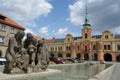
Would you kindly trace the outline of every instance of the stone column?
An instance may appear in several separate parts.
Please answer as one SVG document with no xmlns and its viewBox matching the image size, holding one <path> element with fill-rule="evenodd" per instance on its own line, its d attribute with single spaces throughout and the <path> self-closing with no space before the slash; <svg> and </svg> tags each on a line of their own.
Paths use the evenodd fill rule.
<svg viewBox="0 0 120 80">
<path fill-rule="evenodd" d="M 63 52 L 63 58 L 66 58 L 66 54 L 67 53 Z"/>
<path fill-rule="evenodd" d="M 89 60 L 92 60 L 92 45 L 93 44 L 89 43 L 89 48 L 88 46 L 89 52 L 88 50 L 89 54 Z"/>
<path fill-rule="evenodd" d="M 102 51 L 98 53 L 98 61 L 103 62 L 104 60 L 103 56 L 104 56 Z"/>
<path fill-rule="evenodd" d="M 84 59 L 84 52 L 83 54 L 84 48 L 84 44 L 81 43 L 80 47 L 81 53 L 81 59 Z"/>
<path fill-rule="evenodd" d="M 72 58 L 76 58 L 76 54 L 75 50 L 76 48 L 75 47 L 75 43 L 72 43 L 71 46 L 71 56 Z"/>
<path fill-rule="evenodd" d="M 112 53 L 112 61 L 115 62 L 116 62 L 116 57 L 115 53 Z"/>
<path fill-rule="evenodd" d="M 104 57 L 103 50 L 103 42 L 101 40 L 98 45 L 98 54 L 99 52 L 98 56 L 98 60 L 101 62 L 105 61 L 104 60 L 103 55 Z"/>
</svg>

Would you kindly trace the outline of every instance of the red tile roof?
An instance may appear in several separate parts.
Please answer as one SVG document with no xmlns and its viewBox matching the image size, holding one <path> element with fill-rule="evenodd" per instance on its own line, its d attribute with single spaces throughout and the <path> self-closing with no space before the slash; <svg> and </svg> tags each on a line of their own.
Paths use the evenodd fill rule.
<svg viewBox="0 0 120 80">
<path fill-rule="evenodd" d="M 36 38 L 38 41 L 42 40 L 42 38 L 41 37 L 37 35 L 33 35 L 35 39 Z"/>
<path fill-rule="evenodd" d="M 53 39 L 50 39 L 45 42 L 48 43 L 48 44 L 53 42 Z"/>
<path fill-rule="evenodd" d="M 53 39 L 47 39 L 46 43 L 50 44 L 51 42 L 52 44 L 55 39 L 55 37 L 51 38 Z"/>
<path fill-rule="evenodd" d="M 5 18 L 4 20 L 0 18 L 0 23 L 11 26 L 12 27 L 22 30 L 25 30 L 25 28 L 21 26 L 9 18 L 1 14 L 0 13 L 0 17 Z"/>
</svg>

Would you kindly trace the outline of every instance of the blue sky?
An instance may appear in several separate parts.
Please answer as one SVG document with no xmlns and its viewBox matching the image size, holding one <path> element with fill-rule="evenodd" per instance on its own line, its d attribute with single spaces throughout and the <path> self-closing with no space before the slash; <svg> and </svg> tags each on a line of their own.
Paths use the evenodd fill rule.
<svg viewBox="0 0 120 80">
<path fill-rule="evenodd" d="M 25 27 L 26 28 L 25 32 L 27 33 L 29 32 L 33 34 L 38 35 L 45 38 L 49 39 L 53 37 L 60 38 L 64 38 L 66 34 L 70 33 L 71 34 L 74 36 L 81 36 L 81 30 L 82 26 L 81 26 L 84 22 L 84 18 L 85 8 L 87 5 L 88 9 L 88 13 L 89 23 L 92 25 L 93 35 L 100 34 L 102 34 L 103 31 L 107 29 L 111 31 L 111 33 L 116 34 L 120 34 L 120 25 L 120 15 L 119 17 L 120 9 L 120 0 L 115 0 L 117 1 L 111 0 L 7 0 L 7 3 L 6 0 L 0 0 L 1 5 L 0 6 L 0 13 L 1 13 L 7 16 L 19 24 Z"/>
</svg>

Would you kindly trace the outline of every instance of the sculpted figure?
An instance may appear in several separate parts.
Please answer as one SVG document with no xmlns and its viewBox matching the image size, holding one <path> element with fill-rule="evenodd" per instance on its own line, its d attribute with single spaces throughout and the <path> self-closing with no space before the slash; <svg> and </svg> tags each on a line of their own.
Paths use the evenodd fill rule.
<svg viewBox="0 0 120 80">
<path fill-rule="evenodd" d="M 39 44 L 37 56 L 38 58 L 38 63 L 39 67 L 43 70 L 46 70 L 47 66 L 48 68 L 49 60 L 48 53 L 47 46 L 45 42 L 45 40 L 42 40 Z"/>
<path fill-rule="evenodd" d="M 35 62 L 36 54 L 36 47 L 34 46 L 32 42 L 31 42 L 27 49 L 28 51 L 29 57 L 30 55 L 29 60 L 29 64 L 33 66 L 35 66 Z"/>
<path fill-rule="evenodd" d="M 24 42 L 24 47 L 26 50 L 31 43 L 32 41 L 32 43 L 36 48 L 37 46 L 37 41 L 33 36 L 31 33 L 27 33 L 27 37 Z"/>
<path fill-rule="evenodd" d="M 20 51 L 22 48 L 22 40 L 24 36 L 24 32 L 22 31 L 18 31 L 15 35 L 15 36 L 10 38 L 8 44 L 8 48 L 7 48 L 5 57 L 7 61 L 5 65 L 4 73 L 12 73 L 13 68 L 14 68 L 16 63 L 19 63 L 19 59 L 18 61 L 16 53 Z"/>
<path fill-rule="evenodd" d="M 42 70 L 46 70 L 47 66 L 48 68 L 49 60 L 48 55 L 47 46 L 45 42 L 45 40 L 42 40 L 37 46 L 37 40 L 32 36 L 33 35 L 29 33 L 27 34 L 27 38 L 24 42 L 24 47 L 26 48 L 23 48 L 22 41 L 22 40 L 24 36 L 24 32 L 22 31 L 18 31 L 15 35 L 15 36 L 10 38 L 9 40 L 8 47 L 6 51 L 6 56 L 5 54 L 6 62 L 5 67 L 3 72 L 9 74 L 21 73 L 34 72 Z"/>
<path fill-rule="evenodd" d="M 20 62 L 16 64 L 16 68 L 17 67 L 23 71 L 25 73 L 29 72 L 28 71 L 29 61 L 29 56 L 26 49 L 22 48 L 20 52 L 19 51 L 20 56 L 17 58 L 19 61 Z"/>
</svg>

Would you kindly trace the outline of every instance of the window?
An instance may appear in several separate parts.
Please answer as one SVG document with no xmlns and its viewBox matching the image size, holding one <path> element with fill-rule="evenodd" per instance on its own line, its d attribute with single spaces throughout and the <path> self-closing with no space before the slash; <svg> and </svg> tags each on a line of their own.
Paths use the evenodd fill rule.
<svg viewBox="0 0 120 80">
<path fill-rule="evenodd" d="M 96 48 L 95 44 L 94 46 L 93 44 L 93 50 L 97 49 Z"/>
<path fill-rule="evenodd" d="M 57 51 L 57 47 L 55 47 L 56 52 Z"/>
<path fill-rule="evenodd" d="M 108 45 L 108 50 L 110 50 L 110 45 Z"/>
<path fill-rule="evenodd" d="M 110 50 L 110 45 L 104 45 L 104 50 Z"/>
<path fill-rule="evenodd" d="M 58 47 L 58 50 L 61 51 L 62 51 L 62 47 Z"/>
<path fill-rule="evenodd" d="M 1 30 L 5 31 L 6 27 L 6 25 L 2 25 L 0 29 Z"/>
<path fill-rule="evenodd" d="M 1 37 L 0 35 L 0 42 L 3 43 L 4 41 L 4 37 Z"/>
<path fill-rule="evenodd" d="M 16 29 L 16 32 L 21 31 L 18 29 Z"/>
<path fill-rule="evenodd" d="M 70 41 L 70 38 L 68 38 L 68 41 Z"/>
<path fill-rule="evenodd" d="M 108 35 L 105 35 L 105 39 L 108 39 Z"/>
<path fill-rule="evenodd" d="M 71 50 L 71 47 L 70 46 L 66 46 L 66 50 Z"/>
<path fill-rule="evenodd" d="M 85 46 L 85 52 L 87 52 L 87 46 Z"/>
<path fill-rule="evenodd" d="M 9 32 L 14 33 L 14 29 L 15 28 L 11 27 L 11 31 Z"/>
<path fill-rule="evenodd" d="M 120 45 L 117 45 L 117 50 L 120 50 Z"/>
<path fill-rule="evenodd" d="M 80 50 L 80 46 L 77 46 L 77 50 Z"/>
<path fill-rule="evenodd" d="M 54 47 L 51 47 L 51 51 L 54 51 Z"/>
<path fill-rule="evenodd" d="M 85 38 L 87 38 L 87 33 L 85 33 Z"/>
</svg>

